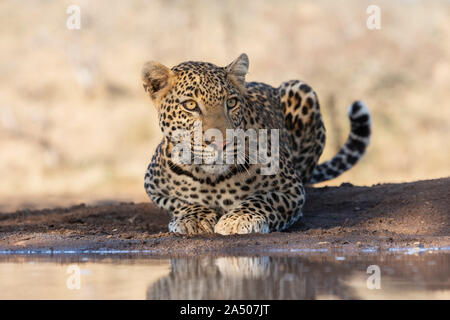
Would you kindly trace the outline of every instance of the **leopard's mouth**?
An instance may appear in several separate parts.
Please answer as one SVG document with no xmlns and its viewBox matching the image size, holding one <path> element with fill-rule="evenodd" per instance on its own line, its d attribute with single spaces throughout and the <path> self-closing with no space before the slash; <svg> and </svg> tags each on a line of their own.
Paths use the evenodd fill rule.
<svg viewBox="0 0 450 320">
<path fill-rule="evenodd" d="M 228 164 L 202 164 L 204 165 L 200 165 L 200 167 L 205 173 L 210 174 L 218 175 L 222 174 L 226 172 L 230 169 L 230 165 Z"/>
</svg>

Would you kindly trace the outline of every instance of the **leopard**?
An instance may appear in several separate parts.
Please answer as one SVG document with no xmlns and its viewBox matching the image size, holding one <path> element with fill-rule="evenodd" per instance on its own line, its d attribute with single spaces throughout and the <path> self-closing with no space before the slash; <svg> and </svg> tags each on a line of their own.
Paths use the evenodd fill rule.
<svg viewBox="0 0 450 320">
<path fill-rule="evenodd" d="M 156 149 L 145 173 L 144 186 L 147 194 L 152 202 L 170 215 L 169 232 L 186 235 L 215 234 L 226 235 L 273 232 L 286 230 L 303 216 L 303 207 L 306 201 L 305 186 L 330 180 L 337 177 L 354 166 L 364 155 L 369 145 L 372 130 L 371 115 L 367 106 L 361 101 L 352 102 L 348 110 L 350 132 L 347 139 L 339 150 L 330 160 L 319 163 L 326 142 L 326 133 L 316 92 L 306 82 L 298 80 L 287 81 L 276 87 L 260 82 L 246 82 L 249 66 L 249 59 L 245 52 L 223 68 L 209 62 L 187 61 L 170 68 L 156 61 L 149 61 L 144 64 L 141 74 L 143 88 L 157 112 L 162 139 Z M 260 162 L 253 159 L 248 148 L 239 151 L 236 135 L 228 139 L 228 132 L 255 132 L 263 139 Z M 219 154 L 235 160 L 225 163 L 217 161 Z M 244 135 L 244 146 L 250 143 L 252 135 Z M 207 134 L 212 130 L 227 138 L 220 139 L 219 135 Z M 195 131 L 202 135 L 201 139 L 195 138 Z M 179 143 L 182 136 L 185 144 Z M 272 161 L 268 163 L 269 155 Z"/>
</svg>

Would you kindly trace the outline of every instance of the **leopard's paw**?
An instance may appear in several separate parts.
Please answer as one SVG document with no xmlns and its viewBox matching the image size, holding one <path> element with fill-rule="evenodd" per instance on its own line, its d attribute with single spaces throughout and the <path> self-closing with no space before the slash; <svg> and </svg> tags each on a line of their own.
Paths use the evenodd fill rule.
<svg viewBox="0 0 450 320">
<path fill-rule="evenodd" d="M 214 228 L 214 232 L 224 235 L 238 234 L 261 233 L 269 233 L 270 229 L 267 221 L 264 216 L 254 213 L 229 213 L 222 216 L 217 223 Z"/>
<path fill-rule="evenodd" d="M 218 268 L 220 272 L 223 276 L 227 278 L 246 279 L 259 279 L 270 275 L 270 258 L 266 256 L 264 257 L 242 257 L 220 257 L 215 260 L 215 264 Z"/>
<path fill-rule="evenodd" d="M 210 233 L 214 233 L 214 227 L 217 222 L 217 215 L 214 213 L 210 213 L 206 214 L 192 214 L 186 215 L 172 219 L 169 223 L 169 231 L 176 233 L 192 235 Z"/>
</svg>

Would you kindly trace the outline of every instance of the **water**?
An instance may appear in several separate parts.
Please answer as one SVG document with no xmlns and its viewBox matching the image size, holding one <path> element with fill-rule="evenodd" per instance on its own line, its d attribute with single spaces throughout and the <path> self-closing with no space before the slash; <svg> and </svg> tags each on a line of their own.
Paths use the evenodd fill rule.
<svg viewBox="0 0 450 320">
<path fill-rule="evenodd" d="M 343 252 L 280 253 L 270 256 L 243 256 L 221 257 L 207 256 L 195 258 L 155 257 L 149 254 L 130 253 L 102 254 L 61 253 L 56 255 L 14 254 L 0 254 L 0 299 L 450 299 L 450 251 L 441 249 L 429 250 L 400 250 L 394 249 L 382 254 L 368 250 L 347 255 Z"/>
</svg>

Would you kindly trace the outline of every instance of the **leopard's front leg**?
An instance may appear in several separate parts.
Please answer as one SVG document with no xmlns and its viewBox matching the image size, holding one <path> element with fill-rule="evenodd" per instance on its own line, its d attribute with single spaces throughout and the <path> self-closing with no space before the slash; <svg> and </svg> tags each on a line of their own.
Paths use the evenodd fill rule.
<svg viewBox="0 0 450 320">
<path fill-rule="evenodd" d="M 172 218 L 169 224 L 169 231 L 171 232 L 185 234 L 191 234 L 214 233 L 214 227 L 220 217 L 218 213 L 211 209 L 198 204 L 191 204 L 181 199 L 174 197 L 172 197 L 155 192 L 148 192 L 148 195 L 157 206 L 168 211 Z"/>
<path fill-rule="evenodd" d="M 169 223 L 169 231 L 172 232 L 191 235 L 209 233 L 214 233 L 214 228 L 219 218 L 219 214 L 211 209 L 198 204 L 187 204 L 179 207 L 173 211 L 171 220 Z"/>
<path fill-rule="evenodd" d="M 299 193 L 295 194 L 288 192 L 273 191 L 257 193 L 244 200 L 240 205 L 221 216 L 214 229 L 215 232 L 223 235 L 257 233 L 268 233 L 272 231 L 279 231 L 289 227 L 302 216 L 301 209 L 304 203 L 304 190 L 302 186 Z"/>
</svg>

